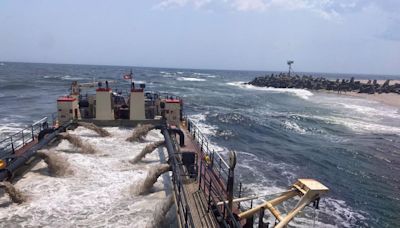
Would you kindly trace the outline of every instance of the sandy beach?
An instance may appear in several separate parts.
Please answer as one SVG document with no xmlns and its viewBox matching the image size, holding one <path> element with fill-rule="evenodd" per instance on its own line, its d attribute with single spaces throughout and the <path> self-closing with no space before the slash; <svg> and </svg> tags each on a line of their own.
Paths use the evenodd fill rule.
<svg viewBox="0 0 400 228">
<path fill-rule="evenodd" d="M 339 95 L 350 96 L 362 98 L 371 100 L 383 103 L 384 104 L 395 107 L 400 109 L 400 94 L 392 93 L 384 93 L 378 94 L 380 93 L 370 94 L 354 92 L 346 92 L 338 93 L 337 91 L 325 90 L 321 90 L 328 93 L 335 93 Z M 400 84 L 400 80 L 390 80 L 389 85 Z M 366 84 L 368 81 L 368 79 L 362 79 L 360 80 L 356 80 L 354 81 L 359 81 Z M 382 85 L 386 80 L 377 80 L 378 84 Z"/>
<path fill-rule="evenodd" d="M 352 91 L 353 92 L 346 92 L 338 93 L 337 91 L 327 90 L 320 90 L 320 91 L 325 93 L 336 94 L 340 96 L 349 96 L 361 98 L 379 102 L 383 104 L 395 107 L 399 109 L 400 109 L 400 94 L 392 93 L 387 93 L 377 94 L 379 93 L 372 94 L 360 93 Z"/>
<path fill-rule="evenodd" d="M 368 99 L 380 102 L 384 104 L 396 107 L 400 109 L 400 94 L 390 93 L 385 93 L 379 94 L 377 93 L 373 94 L 369 94 L 353 92 L 348 92 L 343 95 L 346 95 Z"/>
<path fill-rule="evenodd" d="M 400 109 L 400 94 L 390 93 L 385 93 L 379 94 L 377 93 L 373 94 L 369 94 L 353 92 L 347 92 L 345 95 L 353 96 L 376 101 L 387 105 L 396 107 Z M 400 80 L 390 80 L 389 85 L 400 84 Z M 361 82 L 362 83 L 367 83 L 369 79 L 364 79 L 360 80 L 356 80 Z M 382 85 L 386 80 L 377 80 L 378 84 Z M 373 81 L 372 79 L 371 82 Z"/>
</svg>

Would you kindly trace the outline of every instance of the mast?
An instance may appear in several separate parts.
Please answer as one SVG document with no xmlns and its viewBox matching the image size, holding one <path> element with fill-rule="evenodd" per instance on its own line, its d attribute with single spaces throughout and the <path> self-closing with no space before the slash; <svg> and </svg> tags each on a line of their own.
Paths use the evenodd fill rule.
<svg viewBox="0 0 400 228">
<path fill-rule="evenodd" d="M 289 67 L 288 74 L 290 78 L 291 70 L 292 72 L 292 68 L 291 65 L 295 62 L 292 60 L 288 60 L 287 63 Z"/>
</svg>

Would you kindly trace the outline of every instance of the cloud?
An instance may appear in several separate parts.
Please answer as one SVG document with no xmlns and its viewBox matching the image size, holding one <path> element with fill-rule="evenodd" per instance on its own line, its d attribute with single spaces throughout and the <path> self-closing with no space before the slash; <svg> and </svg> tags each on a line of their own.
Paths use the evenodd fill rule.
<svg viewBox="0 0 400 228">
<path fill-rule="evenodd" d="M 212 10 L 219 10 L 219 8 L 243 12 L 267 12 L 271 10 L 298 11 L 304 11 L 316 14 L 325 19 L 339 19 L 343 14 L 352 13 L 363 10 L 363 9 L 372 5 L 389 14 L 398 14 L 398 10 L 400 9 L 400 0 L 160 0 L 160 2 L 154 7 L 158 9 L 165 9 L 185 7 L 193 7 L 196 9 L 209 8 L 217 8 Z"/>
<path fill-rule="evenodd" d="M 192 6 L 197 9 L 203 8 L 214 3 L 219 3 L 217 5 L 225 5 L 232 10 L 244 12 L 245 11 L 255 11 L 262 12 L 272 10 L 301 11 L 308 11 L 317 14 L 326 19 L 334 18 L 339 16 L 340 12 L 355 8 L 360 0 L 163 0 L 154 7 L 158 9 L 180 8 L 178 7 Z"/>
<path fill-rule="evenodd" d="M 211 2 L 213 0 L 164 0 L 162 1 L 156 5 L 155 6 L 154 8 L 159 9 L 177 8 L 182 7 L 189 5 L 195 6 L 193 7 L 197 9 L 200 8 L 201 8 L 205 5 Z"/>
<path fill-rule="evenodd" d="M 233 8 L 239 11 L 263 11 L 267 9 L 268 8 L 268 4 L 263 0 L 234 0 L 232 4 L 231 5 Z"/>
</svg>

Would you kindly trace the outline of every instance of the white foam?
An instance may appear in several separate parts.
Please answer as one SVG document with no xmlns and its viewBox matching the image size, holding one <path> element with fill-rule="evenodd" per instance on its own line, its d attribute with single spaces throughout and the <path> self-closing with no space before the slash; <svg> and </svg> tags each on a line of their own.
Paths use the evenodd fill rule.
<svg viewBox="0 0 400 228">
<path fill-rule="evenodd" d="M 66 76 L 62 76 L 61 79 L 64 80 L 74 80 L 72 81 L 78 80 L 82 80 L 85 78 L 77 77 L 73 77 L 69 75 L 64 75 Z"/>
<path fill-rule="evenodd" d="M 172 77 L 176 74 L 174 73 L 163 71 L 158 72 L 162 75 L 160 76 L 167 77 Z"/>
<path fill-rule="evenodd" d="M 205 122 L 206 120 L 206 115 L 210 114 L 207 112 L 205 113 L 203 113 L 192 115 L 189 116 L 190 120 L 192 120 L 200 130 L 203 134 L 208 135 L 215 135 L 217 131 L 218 130 L 216 126 L 206 124 Z"/>
<path fill-rule="evenodd" d="M 182 81 L 206 81 L 206 79 L 200 78 L 185 77 L 178 77 L 177 80 Z"/>
<path fill-rule="evenodd" d="M 9 135 L 16 133 L 22 130 L 24 127 L 23 125 L 16 123 L 6 123 L 8 124 L 0 125 L 0 128 L 0 140 L 8 136 Z M 1 124 L 2 121 L 0 121 L 0 124 Z"/>
<path fill-rule="evenodd" d="M 51 78 L 60 78 L 60 76 L 50 75 L 46 75 L 42 77 L 47 79 Z"/>
<path fill-rule="evenodd" d="M 380 123 L 376 123 L 369 121 L 362 120 L 350 117 L 336 116 L 322 117 L 324 116 L 314 116 L 313 118 L 322 120 L 329 124 L 337 124 L 342 125 L 356 132 L 361 133 L 376 133 L 391 134 L 395 134 L 400 135 L 400 127 L 392 126 L 385 125 Z"/>
<path fill-rule="evenodd" d="M 214 75 L 206 73 L 199 73 L 195 72 L 194 74 L 193 72 L 193 75 L 198 76 L 202 76 L 210 78 L 216 78 L 216 75 Z"/>
<path fill-rule="evenodd" d="M 352 111 L 355 111 L 363 115 L 370 117 L 382 117 L 399 118 L 400 120 L 400 116 L 398 112 L 398 109 L 380 105 L 379 103 L 378 106 L 375 102 L 372 104 L 376 104 L 372 107 L 367 105 L 369 104 L 365 102 L 362 102 L 366 104 L 365 105 L 346 102 L 347 103 L 339 102 L 337 103 L 342 106 L 344 106 L 343 107 Z"/>
<path fill-rule="evenodd" d="M 347 205 L 345 201 L 336 199 L 329 197 L 321 196 L 320 209 L 316 211 L 308 207 L 302 210 L 302 213 L 295 217 L 293 221 L 290 222 L 290 225 L 296 227 L 313 227 L 315 219 L 315 223 L 316 227 L 337 227 L 337 225 L 345 227 L 352 227 L 362 221 L 366 221 L 365 212 L 361 211 L 356 211 Z M 243 184 L 243 189 L 247 190 L 247 194 L 244 196 L 259 196 L 259 198 L 253 201 L 253 206 L 263 203 L 266 200 L 270 200 L 276 197 L 281 193 L 289 189 L 276 186 L 276 181 L 267 179 L 262 171 L 254 167 L 254 161 L 257 161 L 257 157 L 251 154 L 243 152 L 238 152 L 239 156 L 243 154 L 241 162 L 238 164 L 241 170 L 247 170 L 257 177 L 257 183 L 252 182 Z M 286 164 L 278 164 L 267 162 L 263 167 L 273 169 L 280 169 L 285 170 L 292 169 Z M 295 198 L 295 199 L 282 204 L 281 212 L 289 212 L 294 206 L 299 198 Z M 273 216 L 267 212 L 268 216 L 266 216 L 265 222 L 270 222 L 270 224 L 274 224 L 275 220 Z M 334 224 L 318 221 L 318 216 L 322 215 L 324 218 L 328 218 Z M 281 174 L 287 177 L 284 179 L 295 179 L 295 176 L 292 172 L 289 176 Z M 240 204 L 245 207 L 250 207 L 250 202 L 244 202 Z M 257 220 L 254 224 L 258 224 Z M 292 183 L 288 183 L 290 186 Z"/>
<path fill-rule="evenodd" d="M 211 150 L 213 150 L 220 153 L 224 155 L 229 151 L 226 147 L 222 147 L 212 142 L 211 141 L 208 137 L 211 136 L 215 136 L 217 133 L 218 128 L 215 126 L 206 123 L 206 117 L 209 113 L 207 112 L 203 114 L 202 113 L 189 116 L 190 120 L 192 120 L 199 129 L 203 135 L 207 138 L 209 142 L 208 147 Z"/>
<path fill-rule="evenodd" d="M 248 84 L 243 84 L 246 82 L 240 81 L 235 81 L 237 82 L 232 82 L 226 83 L 229 85 L 238 87 L 244 89 L 249 89 L 253 90 L 264 91 L 274 93 L 285 93 L 294 95 L 306 100 L 310 99 L 308 98 L 314 95 L 313 93 L 309 91 L 304 89 L 288 88 L 281 88 L 263 87 L 259 87 Z"/>
<path fill-rule="evenodd" d="M 29 201 L 20 205 L 14 204 L 4 208 L 0 214 L 0 220 L 3 226 L 13 226 L 18 219 L 19 226 L 41 227 L 39 226 L 54 227 L 58 226 L 63 227 L 88 226 L 93 227 L 144 227 L 152 218 L 155 210 L 155 206 L 165 198 L 164 187 L 160 177 L 155 186 L 156 192 L 144 196 L 136 197 L 131 195 L 129 190 L 131 185 L 145 178 L 149 169 L 159 162 L 158 152 L 151 153 L 143 160 L 147 161 L 134 166 L 126 161 L 137 155 L 148 143 L 135 143 L 126 142 L 125 139 L 131 134 L 132 130 L 115 128 L 105 128 L 111 133 L 112 137 L 97 138 L 91 130 L 80 127 L 69 133 L 80 135 L 83 141 L 92 145 L 99 150 L 97 154 L 91 155 L 75 153 L 66 153 L 61 151 L 75 149 L 68 142 L 64 141 L 54 149 L 71 164 L 74 175 L 68 178 L 56 178 L 43 175 L 38 172 L 29 172 L 15 186 L 29 197 Z M 149 143 L 162 139 L 162 135 L 156 131 L 150 131 L 146 139 Z M 37 170 L 46 166 L 44 162 L 40 162 L 33 169 Z M 0 203 L 4 203 L 7 197 L 0 197 Z"/>
<path fill-rule="evenodd" d="M 305 134 L 306 132 L 306 130 L 302 128 L 296 123 L 292 121 L 288 121 L 286 119 L 283 123 L 285 128 L 289 130 L 291 130 L 301 134 Z"/>
</svg>

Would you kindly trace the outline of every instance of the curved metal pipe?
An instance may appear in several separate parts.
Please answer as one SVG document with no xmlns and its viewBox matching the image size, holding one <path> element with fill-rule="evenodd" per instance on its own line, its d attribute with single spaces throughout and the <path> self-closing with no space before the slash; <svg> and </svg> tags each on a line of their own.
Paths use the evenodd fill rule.
<svg viewBox="0 0 400 228">
<path fill-rule="evenodd" d="M 179 144 L 182 148 L 185 144 L 184 143 L 184 134 L 182 130 L 178 128 L 171 128 L 167 130 L 171 133 L 178 134 L 179 134 Z"/>
<path fill-rule="evenodd" d="M 162 134 L 164 135 L 165 143 L 167 150 L 169 158 L 172 158 L 174 156 L 175 152 L 173 144 L 171 139 L 169 133 L 168 129 L 164 126 L 165 127 L 160 127 L 161 131 Z"/>
<path fill-rule="evenodd" d="M 21 155 L 19 156 L 10 164 L 4 169 L 0 171 L 0 181 L 3 181 L 7 179 L 12 178 L 13 174 L 21 167 L 32 157 L 36 154 L 36 152 L 46 145 L 52 140 L 60 133 L 58 132 L 64 131 L 66 127 L 67 127 L 71 124 L 69 122 L 67 125 L 60 127 L 52 133 L 47 136 L 48 137 L 43 137 L 40 141 L 31 148 Z"/>
</svg>

